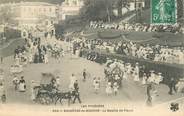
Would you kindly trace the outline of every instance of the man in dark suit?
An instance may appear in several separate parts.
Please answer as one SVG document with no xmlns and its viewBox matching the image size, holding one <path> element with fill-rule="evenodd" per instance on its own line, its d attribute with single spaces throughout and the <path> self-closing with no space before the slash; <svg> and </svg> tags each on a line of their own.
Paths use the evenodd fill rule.
<svg viewBox="0 0 184 116">
<path fill-rule="evenodd" d="M 77 98 L 80 104 L 81 102 L 79 90 L 78 81 L 76 80 L 74 84 L 74 90 L 75 88 L 74 93 L 74 98 L 73 102 L 74 104 Z"/>
<path fill-rule="evenodd" d="M 152 106 L 152 97 L 151 96 L 152 84 L 151 83 L 147 85 L 147 101 L 146 102 L 148 106 Z"/>
<path fill-rule="evenodd" d="M 173 95 L 173 89 L 176 93 L 177 92 L 176 87 L 176 80 L 173 78 L 172 77 L 169 83 L 169 92 L 167 92 L 171 95 Z"/>
<path fill-rule="evenodd" d="M 86 81 L 86 75 L 87 77 L 86 69 L 84 69 L 83 72 L 83 81 Z"/>
</svg>

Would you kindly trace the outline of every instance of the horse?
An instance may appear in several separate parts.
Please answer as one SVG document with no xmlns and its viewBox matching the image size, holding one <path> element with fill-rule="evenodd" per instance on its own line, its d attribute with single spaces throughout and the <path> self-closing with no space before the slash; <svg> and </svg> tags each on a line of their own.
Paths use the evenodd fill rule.
<svg viewBox="0 0 184 116">
<path fill-rule="evenodd" d="M 56 97 L 55 106 L 57 104 L 58 100 L 59 100 L 62 105 L 62 100 L 64 99 L 68 100 L 68 105 L 69 107 L 72 99 L 76 94 L 76 92 L 74 91 L 69 91 L 67 92 L 58 92 L 56 93 Z"/>
</svg>

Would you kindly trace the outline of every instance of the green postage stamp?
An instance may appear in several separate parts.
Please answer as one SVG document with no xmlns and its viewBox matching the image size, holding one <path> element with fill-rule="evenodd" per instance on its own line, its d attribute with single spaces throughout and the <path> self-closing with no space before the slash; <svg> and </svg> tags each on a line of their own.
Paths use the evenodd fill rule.
<svg viewBox="0 0 184 116">
<path fill-rule="evenodd" d="M 178 1 L 174 0 L 152 0 L 151 5 L 151 23 L 154 24 L 158 25 L 161 24 L 161 25 L 164 24 L 175 24 L 177 21 L 177 4 L 176 2 Z"/>
</svg>

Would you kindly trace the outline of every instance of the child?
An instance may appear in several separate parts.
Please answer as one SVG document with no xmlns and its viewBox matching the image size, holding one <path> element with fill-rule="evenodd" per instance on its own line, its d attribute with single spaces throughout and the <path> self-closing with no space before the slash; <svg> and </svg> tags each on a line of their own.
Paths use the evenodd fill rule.
<svg viewBox="0 0 184 116">
<path fill-rule="evenodd" d="M 100 89 L 100 82 L 97 80 L 94 81 L 94 87 L 96 95 L 97 94 L 99 89 Z"/>
<path fill-rule="evenodd" d="M 14 87 L 14 88 L 16 92 L 18 90 L 18 86 L 19 82 L 18 78 L 16 76 L 13 78 L 13 82 L 12 80 Z"/>
<path fill-rule="evenodd" d="M 142 81 L 142 85 L 145 85 L 147 80 L 147 76 L 145 72 L 143 75 Z"/>
<path fill-rule="evenodd" d="M 114 88 L 115 97 L 117 95 L 119 86 L 118 85 L 116 81 L 113 85 L 113 90 Z"/>
<path fill-rule="evenodd" d="M 112 89 L 111 84 L 112 86 L 111 82 L 108 82 L 106 89 L 106 92 L 108 96 L 112 94 Z"/>
</svg>

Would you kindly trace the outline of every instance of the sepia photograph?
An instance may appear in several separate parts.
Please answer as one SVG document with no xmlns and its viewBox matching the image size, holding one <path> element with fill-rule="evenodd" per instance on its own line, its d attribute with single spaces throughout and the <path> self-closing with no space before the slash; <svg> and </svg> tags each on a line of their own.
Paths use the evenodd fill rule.
<svg viewBox="0 0 184 116">
<path fill-rule="evenodd" d="M 115 115 L 157 116 L 162 115 L 173 116 L 184 116 L 184 0 L 0 0 L 0 116 L 33 116 L 38 115 L 42 116 L 53 115 L 97 115 Z"/>
</svg>

